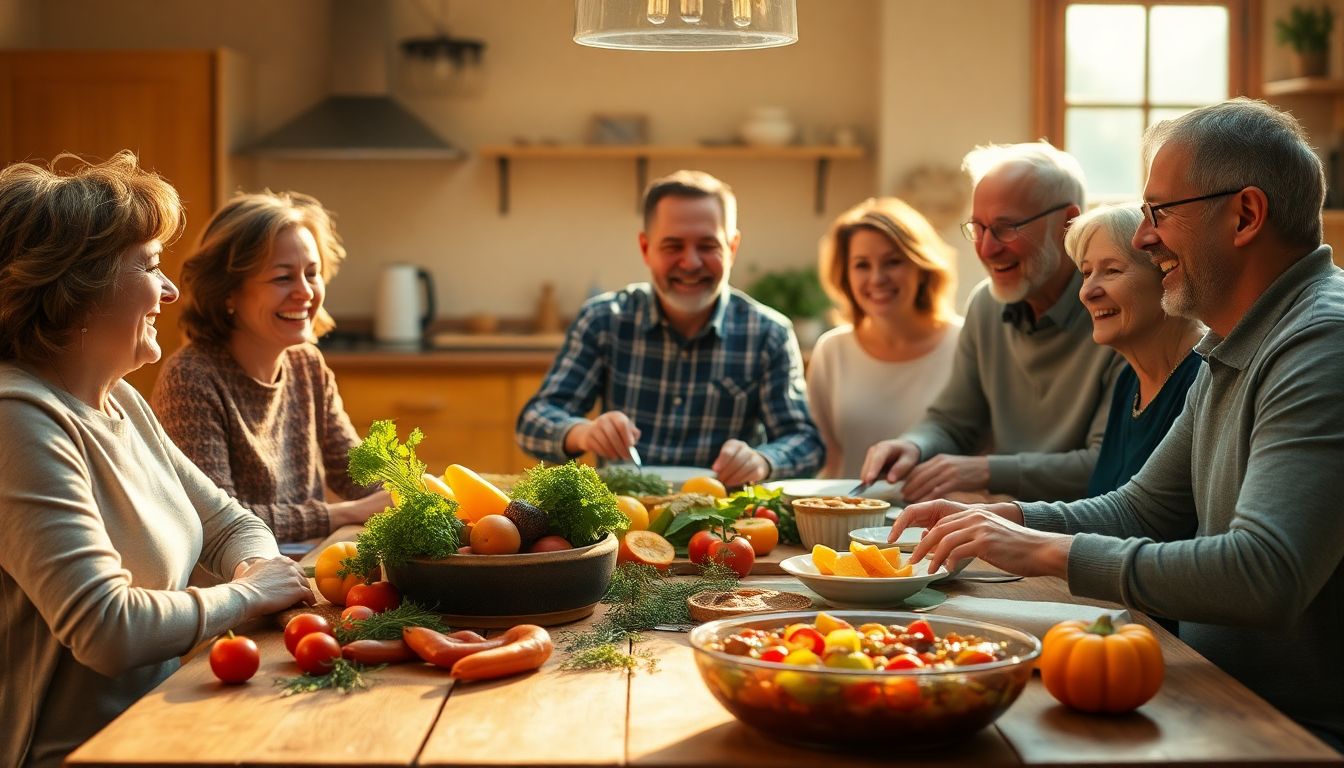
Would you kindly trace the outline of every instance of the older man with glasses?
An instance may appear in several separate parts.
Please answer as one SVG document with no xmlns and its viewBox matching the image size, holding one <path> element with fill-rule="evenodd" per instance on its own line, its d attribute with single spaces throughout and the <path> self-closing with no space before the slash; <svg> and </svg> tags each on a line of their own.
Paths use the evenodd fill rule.
<svg viewBox="0 0 1344 768">
<path fill-rule="evenodd" d="M 1015 574 L 1064 576 L 1073 595 L 1111 601 L 1179 620 L 1182 640 L 1337 748 L 1344 751 L 1344 660 L 1338 649 L 1344 633 L 1344 484 L 1339 471 L 1344 461 L 1344 273 L 1332 264 L 1331 248 L 1322 244 L 1323 168 L 1296 119 L 1260 101 L 1236 99 L 1154 125 L 1144 138 L 1151 169 L 1145 192 L 1144 217 L 1132 241 L 1163 271 L 1163 309 L 1204 323 L 1210 330 L 1194 349 L 1205 361 L 1172 428 L 1138 474 L 1114 493 L 1068 504 L 998 504 L 976 509 L 944 501 L 909 506 L 894 525 L 893 536 L 908 525 L 932 526 L 911 557 L 930 553 L 935 565 L 946 559 L 978 556 Z"/>
<path fill-rule="evenodd" d="M 1044 142 L 978 147 L 966 156 L 964 166 L 975 180 L 972 218 L 962 226 L 990 277 L 971 297 L 950 381 L 919 424 L 901 436 L 870 447 L 862 469 L 862 481 L 904 481 L 903 496 L 907 503 L 959 494 L 1002 494 L 1030 500 L 1068 500 L 1083 497 L 1099 452 L 1119 360 L 1112 350 L 1092 343 L 1092 322 L 1079 299 L 1080 275 L 1063 251 L 1065 228 L 1084 206 L 1084 177 L 1076 159 Z"/>
</svg>

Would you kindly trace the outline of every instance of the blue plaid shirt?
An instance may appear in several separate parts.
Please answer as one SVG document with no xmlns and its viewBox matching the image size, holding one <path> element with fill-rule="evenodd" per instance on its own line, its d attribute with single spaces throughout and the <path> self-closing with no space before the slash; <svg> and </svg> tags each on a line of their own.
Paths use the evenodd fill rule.
<svg viewBox="0 0 1344 768">
<path fill-rule="evenodd" d="M 785 317 L 732 288 L 719 301 L 709 322 L 692 339 L 684 339 L 667 324 L 654 291 L 646 282 L 595 297 L 584 304 L 538 393 L 526 404 L 515 426 L 519 446 L 542 460 L 560 462 L 574 457 L 563 449 L 564 435 L 590 412 L 600 396 L 604 410 L 622 410 L 642 432 L 637 447 L 647 464 L 710 467 L 726 441 L 737 437 L 753 446 L 770 464 L 772 478 L 811 476 L 824 464 L 824 446 L 808 412 L 801 354 L 790 323 Z"/>
</svg>

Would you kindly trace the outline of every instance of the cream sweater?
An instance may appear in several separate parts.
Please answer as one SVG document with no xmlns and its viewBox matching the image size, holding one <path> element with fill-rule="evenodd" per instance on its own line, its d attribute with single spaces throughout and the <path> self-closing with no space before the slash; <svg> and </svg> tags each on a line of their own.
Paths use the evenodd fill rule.
<svg viewBox="0 0 1344 768">
<path fill-rule="evenodd" d="M 11 362 L 0 363 L 0 419 L 5 435 L 0 442 L 0 680 L 0 766 L 57 766 L 65 755 L 173 672 L 179 656 L 201 641 L 253 616 L 261 595 L 248 585 L 229 583 L 202 589 L 186 587 L 196 561 L 221 578 L 228 578 L 239 563 L 252 556 L 278 556 L 275 541 L 263 523 L 212 484 L 167 438 L 142 397 L 123 381 L 110 392 L 113 418 L 97 411 Z"/>
</svg>

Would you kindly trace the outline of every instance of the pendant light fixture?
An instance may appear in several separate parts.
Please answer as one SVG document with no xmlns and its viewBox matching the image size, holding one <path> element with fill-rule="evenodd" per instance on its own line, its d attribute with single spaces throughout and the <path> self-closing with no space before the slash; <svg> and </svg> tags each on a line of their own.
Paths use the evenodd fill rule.
<svg viewBox="0 0 1344 768">
<path fill-rule="evenodd" d="M 784 46 L 798 42 L 796 0 L 576 0 L 575 42 L 586 46 L 616 49 L 666 51 L 704 51 L 754 49 Z"/>
</svg>

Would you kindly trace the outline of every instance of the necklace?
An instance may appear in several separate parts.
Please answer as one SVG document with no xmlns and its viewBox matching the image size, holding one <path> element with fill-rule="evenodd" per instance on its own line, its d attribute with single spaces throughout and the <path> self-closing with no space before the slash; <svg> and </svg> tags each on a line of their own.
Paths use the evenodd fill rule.
<svg viewBox="0 0 1344 768">
<path fill-rule="evenodd" d="M 1140 407 L 1141 390 L 1137 387 L 1131 410 L 1131 418 L 1136 419 L 1146 410 L 1146 406 Z M 1158 391 L 1160 391 L 1171 377 L 1184 361 L 1183 357 L 1166 375 L 1159 386 Z"/>
</svg>

